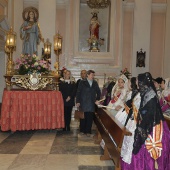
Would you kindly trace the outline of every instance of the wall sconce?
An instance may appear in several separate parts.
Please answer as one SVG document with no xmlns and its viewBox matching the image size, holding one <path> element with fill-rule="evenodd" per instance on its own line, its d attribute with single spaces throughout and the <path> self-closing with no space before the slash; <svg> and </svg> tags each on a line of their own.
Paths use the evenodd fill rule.
<svg viewBox="0 0 170 170">
<path fill-rule="evenodd" d="M 50 60 L 51 56 L 51 48 L 52 44 L 50 43 L 48 37 L 46 41 L 44 44 L 44 59 L 48 61 L 50 64 L 51 62 Z"/>
<path fill-rule="evenodd" d="M 59 74 L 59 67 L 60 69 L 59 62 L 59 55 L 61 54 L 62 50 L 62 38 L 60 34 L 58 32 L 54 37 L 54 51 L 57 57 L 56 60 L 57 60 L 54 66 L 55 69 L 56 67 L 56 73 Z"/>
<path fill-rule="evenodd" d="M 12 56 L 13 52 L 16 48 L 16 34 L 13 30 L 11 26 L 10 30 L 6 33 L 6 39 L 5 48 L 5 52 L 8 56 L 7 63 L 6 71 L 6 75 L 13 75 L 14 73 L 14 64 Z"/>
</svg>

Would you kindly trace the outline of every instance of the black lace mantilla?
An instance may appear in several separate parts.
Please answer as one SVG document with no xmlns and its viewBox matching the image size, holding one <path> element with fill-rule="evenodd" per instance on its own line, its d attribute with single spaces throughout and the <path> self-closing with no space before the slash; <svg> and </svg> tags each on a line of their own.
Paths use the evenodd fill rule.
<svg viewBox="0 0 170 170">
<path fill-rule="evenodd" d="M 137 127 L 135 131 L 134 143 L 133 148 L 133 153 L 136 154 L 138 153 L 141 147 L 144 143 L 150 133 L 151 133 L 154 126 L 160 123 L 160 121 L 164 119 L 163 116 L 161 109 L 159 105 L 159 103 L 158 99 L 156 95 L 153 95 L 147 103 L 145 103 L 147 102 L 143 99 L 145 98 L 149 95 L 147 93 L 143 96 L 141 96 L 141 101 L 144 101 L 145 101 L 145 102 L 141 102 L 141 107 L 140 107 L 137 119 Z M 148 93 L 150 93 L 149 91 Z M 152 92 L 151 94 L 153 94 Z"/>
<path fill-rule="evenodd" d="M 124 126 L 126 126 L 128 122 L 129 119 L 133 119 L 133 115 L 132 102 L 134 98 L 138 93 L 138 91 L 139 90 L 136 89 L 132 90 L 132 92 L 131 99 L 126 102 L 126 105 L 130 108 L 129 113 L 125 122 Z M 123 111 L 124 111 L 124 110 L 123 109 Z"/>
</svg>

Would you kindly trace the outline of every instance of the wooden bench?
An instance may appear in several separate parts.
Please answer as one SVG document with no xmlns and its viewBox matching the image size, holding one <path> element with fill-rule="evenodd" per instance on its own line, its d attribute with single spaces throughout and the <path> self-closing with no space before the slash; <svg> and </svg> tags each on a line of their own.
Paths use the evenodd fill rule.
<svg viewBox="0 0 170 170">
<path fill-rule="evenodd" d="M 132 135 L 130 131 L 129 131 L 117 120 L 109 113 L 106 109 L 98 108 L 96 112 L 95 111 L 94 121 L 97 127 L 99 133 L 96 135 L 96 139 L 100 142 L 102 138 L 103 139 L 105 143 L 104 151 L 104 155 L 102 155 L 100 159 L 103 160 L 109 160 L 109 159 L 113 160 L 113 161 L 115 165 L 115 170 L 119 170 L 121 169 L 120 164 L 120 154 L 124 136 L 126 135 L 130 136 Z"/>
</svg>

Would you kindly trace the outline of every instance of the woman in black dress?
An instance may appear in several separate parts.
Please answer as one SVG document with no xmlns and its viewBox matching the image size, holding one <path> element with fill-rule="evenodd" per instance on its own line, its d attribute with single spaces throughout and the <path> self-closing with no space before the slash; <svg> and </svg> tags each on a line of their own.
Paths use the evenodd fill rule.
<svg viewBox="0 0 170 170">
<path fill-rule="evenodd" d="M 71 72 L 68 70 L 67 70 L 64 77 L 64 81 L 60 82 L 59 86 L 59 90 L 61 91 L 63 97 L 64 103 L 64 114 L 65 124 L 65 128 L 62 130 L 66 131 L 70 131 L 70 127 L 71 117 L 72 109 L 75 104 L 76 87 L 76 86 L 75 82 L 70 79 L 71 75 Z"/>
</svg>

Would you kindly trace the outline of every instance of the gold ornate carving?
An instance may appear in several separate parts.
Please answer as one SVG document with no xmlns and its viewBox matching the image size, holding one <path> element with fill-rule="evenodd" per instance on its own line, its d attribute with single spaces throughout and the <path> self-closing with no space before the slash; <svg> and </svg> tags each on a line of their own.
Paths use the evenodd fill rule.
<svg viewBox="0 0 170 170">
<path fill-rule="evenodd" d="M 7 64 L 6 73 L 8 75 L 13 75 L 14 73 L 14 64 L 13 60 L 8 57 L 7 62 L 6 66 Z"/>
<path fill-rule="evenodd" d="M 48 85 L 54 84 L 57 82 L 54 82 L 53 78 L 55 77 L 51 76 L 41 76 L 43 75 L 36 73 L 32 73 L 34 74 L 26 75 L 14 75 L 11 79 L 12 82 L 18 86 L 26 89 L 33 90 L 43 89 Z"/>
</svg>

